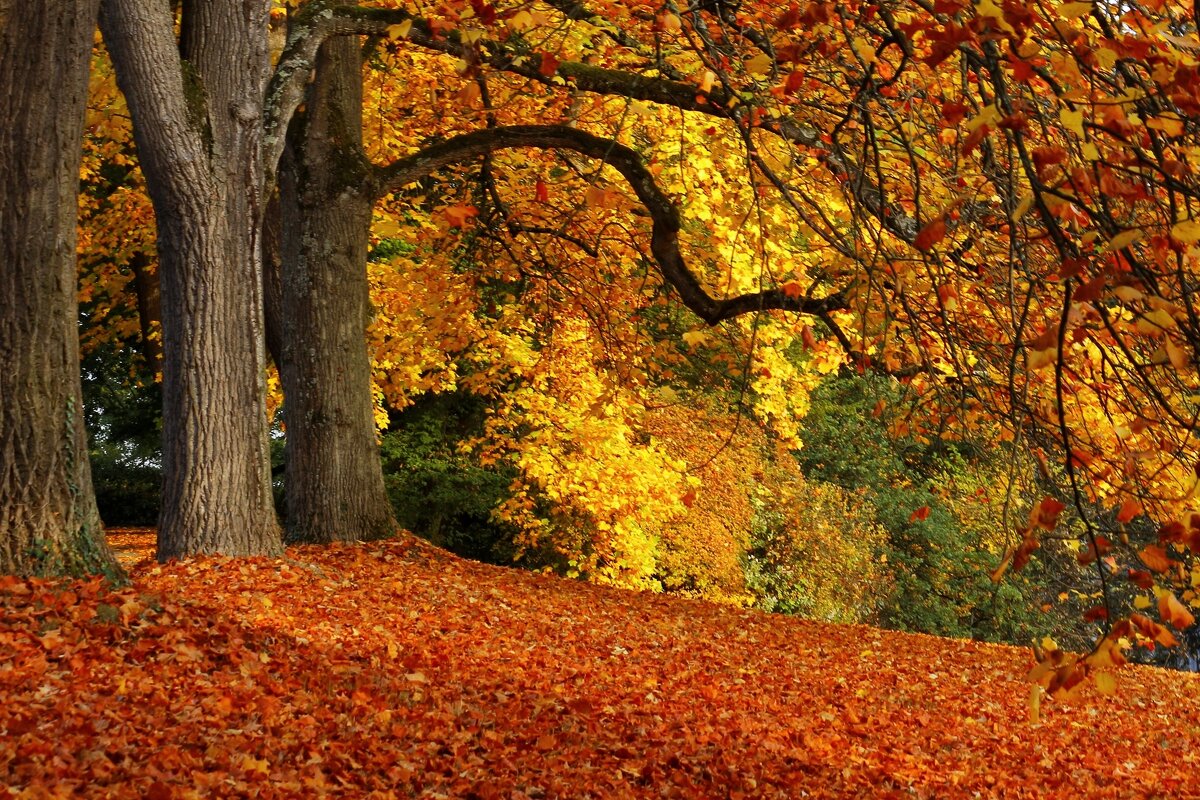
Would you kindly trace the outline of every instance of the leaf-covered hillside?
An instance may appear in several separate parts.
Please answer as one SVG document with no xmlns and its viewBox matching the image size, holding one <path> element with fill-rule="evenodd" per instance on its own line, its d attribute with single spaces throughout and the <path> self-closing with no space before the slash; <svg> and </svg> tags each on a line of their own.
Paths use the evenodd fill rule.
<svg viewBox="0 0 1200 800">
<path fill-rule="evenodd" d="M 133 568 L 134 587 L 111 594 L 94 582 L 64 585 L 0 577 L 0 785 L 13 797 L 450 797 L 475 798 L 1032 797 L 1187 797 L 1200 795 L 1200 685 L 1194 677 L 1144 668 L 1121 668 L 1113 698 L 1089 689 L 1072 705 L 1055 704 L 1037 724 L 1028 722 L 1027 653 L 1011 648 L 798 620 L 669 597 L 612 589 L 461 560 L 412 538 L 367 545 L 292 548 L 283 559 L 204 560 L 159 567 L 146 559 Z M 123 534 L 114 544 L 128 562 L 153 547 L 149 534 Z"/>
</svg>

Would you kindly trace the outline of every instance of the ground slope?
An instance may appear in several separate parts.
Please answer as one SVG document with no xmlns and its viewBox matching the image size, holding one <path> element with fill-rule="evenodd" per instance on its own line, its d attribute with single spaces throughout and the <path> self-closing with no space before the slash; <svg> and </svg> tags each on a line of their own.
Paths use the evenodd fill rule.
<svg viewBox="0 0 1200 800">
<path fill-rule="evenodd" d="M 1200 797 L 1200 683 L 1192 676 L 1140 668 L 1119 671 L 1117 696 L 1102 697 L 1090 690 L 1071 706 L 1053 705 L 1038 724 L 1028 722 L 1027 654 L 1015 649 L 802 621 L 668 597 L 619 591 L 460 560 L 413 538 L 366 545 L 291 548 L 284 559 L 206 560 L 160 567 L 145 561 L 134 568 L 135 586 L 112 595 L 93 582 L 58 587 L 0 577 L 0 797 L 187 797 L 737 798 L 774 797 Z M 127 562 L 150 549 L 147 535 L 127 534 L 116 538 Z"/>
</svg>

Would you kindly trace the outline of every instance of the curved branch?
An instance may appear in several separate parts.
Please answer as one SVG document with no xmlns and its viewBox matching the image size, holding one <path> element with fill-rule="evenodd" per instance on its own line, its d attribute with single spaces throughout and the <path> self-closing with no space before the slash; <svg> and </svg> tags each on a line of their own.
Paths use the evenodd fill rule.
<svg viewBox="0 0 1200 800">
<path fill-rule="evenodd" d="M 845 298 L 840 292 L 823 298 L 794 297 L 776 288 L 720 299 L 712 298 L 688 268 L 680 251 L 678 237 L 681 225 L 678 209 L 660 188 L 636 151 L 615 141 L 562 125 L 520 125 L 481 130 L 458 136 L 430 146 L 418 153 L 375 169 L 373 192 L 377 198 L 449 165 L 504 149 L 525 148 L 570 150 L 603 162 L 620 172 L 652 218 L 651 250 L 661 276 L 677 291 L 682 302 L 706 323 L 714 325 L 742 314 L 770 309 L 784 310 L 819 316 L 848 307 Z"/>
<path fill-rule="evenodd" d="M 298 106 L 317 50 L 326 37 L 338 35 L 389 35 L 389 27 L 406 26 L 406 40 L 420 47 L 482 64 L 550 86 L 565 80 L 580 91 L 639 100 L 726 119 L 738 119 L 747 109 L 741 98 L 719 86 L 704 94 L 696 84 L 572 61 L 561 61 L 550 76 L 543 73 L 539 54 L 521 46 L 486 38 L 465 42 L 457 29 L 437 34 L 427 20 L 400 9 L 367 8 L 324 0 L 310 0 L 294 23 L 268 90 L 265 117 L 268 172 L 273 174 L 290 118 Z M 837 152 L 822 140 L 821 131 L 792 117 L 757 121 L 756 126 L 784 140 L 823 153 L 832 173 L 841 181 L 849 177 L 848 187 L 865 209 L 898 239 L 912 244 L 921 228 L 920 222 L 887 203 L 883 190 L 867 181 L 864 171 L 845 154 Z"/>
</svg>

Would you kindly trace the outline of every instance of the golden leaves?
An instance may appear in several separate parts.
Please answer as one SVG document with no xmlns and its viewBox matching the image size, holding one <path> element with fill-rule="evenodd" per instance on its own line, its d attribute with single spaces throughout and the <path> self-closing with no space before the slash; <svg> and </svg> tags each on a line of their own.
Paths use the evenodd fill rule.
<svg viewBox="0 0 1200 800">
<path fill-rule="evenodd" d="M 1200 221 L 1192 220 L 1186 220 L 1176 223 L 1171 229 L 1171 235 L 1173 239 L 1185 244 L 1194 244 L 1200 241 Z"/>
<path fill-rule="evenodd" d="M 387 35 L 389 38 L 400 39 L 407 38 L 411 30 L 413 22 L 411 19 L 406 19 L 400 23 L 393 25 L 387 27 Z"/>
<path fill-rule="evenodd" d="M 1065 128 L 1077 136 L 1084 137 L 1083 120 L 1083 116 L 1082 111 L 1065 108 L 1059 114 L 1060 120 Z"/>
</svg>

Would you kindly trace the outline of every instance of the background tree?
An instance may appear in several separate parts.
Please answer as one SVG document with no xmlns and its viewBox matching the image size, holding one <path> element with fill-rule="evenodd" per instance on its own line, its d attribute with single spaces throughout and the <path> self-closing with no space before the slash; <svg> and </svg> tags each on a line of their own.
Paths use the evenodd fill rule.
<svg viewBox="0 0 1200 800">
<path fill-rule="evenodd" d="M 75 230 L 81 142 L 88 83 L 88 68 L 98 4 L 95 0 L 58 0 L 27 7 L 0 6 L 0 113 L 6 121 L 0 133 L 0 399 L 0 572 L 28 575 L 105 573 L 115 578 L 121 573 L 102 535 L 88 463 L 80 385 L 75 288 Z"/>
<path fill-rule="evenodd" d="M 362 146 L 362 58 L 359 37 L 334 37 L 321 46 L 303 109 L 292 122 L 280 175 L 281 234 L 278 317 L 281 321 L 278 354 L 286 435 L 286 524 L 288 540 L 317 542 L 367 540 L 393 534 L 397 524 L 385 490 L 377 442 L 366 330 L 372 316 L 367 279 L 368 239 L 375 199 Z"/>
<path fill-rule="evenodd" d="M 270 2 L 184 4 L 179 42 L 175 37 L 175 20 L 167 2 L 147 4 L 114 0 L 103 5 L 102 28 L 133 118 L 139 157 L 155 208 L 163 321 L 163 443 L 164 496 L 159 528 L 159 559 L 205 552 L 245 555 L 279 552 L 281 543 L 272 500 L 267 435 L 260 245 L 265 188 L 262 105 L 270 70 L 267 31 Z"/>
</svg>

